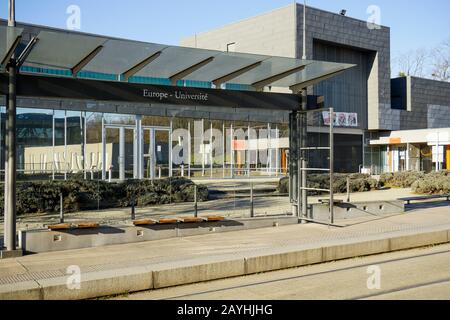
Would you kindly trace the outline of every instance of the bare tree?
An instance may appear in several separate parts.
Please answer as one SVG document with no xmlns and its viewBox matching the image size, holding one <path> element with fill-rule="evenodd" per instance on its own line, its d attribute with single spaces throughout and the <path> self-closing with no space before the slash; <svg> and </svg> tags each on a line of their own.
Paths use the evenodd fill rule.
<svg viewBox="0 0 450 320">
<path fill-rule="evenodd" d="M 424 77 L 425 73 L 424 72 L 425 67 L 427 62 L 428 52 L 425 48 L 420 48 L 418 49 L 409 51 L 405 53 L 401 54 L 394 59 L 394 63 L 396 64 L 399 71 L 399 76 L 409 76 Z"/>
<path fill-rule="evenodd" d="M 435 49 L 433 50 L 432 57 L 432 78 L 437 80 L 444 81 L 450 81 L 450 39 L 445 41 Z"/>
</svg>

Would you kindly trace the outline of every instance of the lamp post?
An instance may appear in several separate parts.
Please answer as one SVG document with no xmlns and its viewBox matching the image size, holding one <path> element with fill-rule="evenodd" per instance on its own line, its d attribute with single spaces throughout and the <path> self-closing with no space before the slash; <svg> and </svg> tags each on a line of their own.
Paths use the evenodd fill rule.
<svg viewBox="0 0 450 320">
<path fill-rule="evenodd" d="M 16 250 L 16 75 L 17 71 L 16 66 L 16 58 L 14 54 L 9 63 L 7 68 L 9 76 L 8 94 L 7 101 L 6 142 L 5 169 L 5 218 L 4 229 L 5 227 L 4 244 L 7 251 L 12 251 Z M 15 0 L 9 0 L 9 4 L 8 27 L 15 27 Z"/>
</svg>

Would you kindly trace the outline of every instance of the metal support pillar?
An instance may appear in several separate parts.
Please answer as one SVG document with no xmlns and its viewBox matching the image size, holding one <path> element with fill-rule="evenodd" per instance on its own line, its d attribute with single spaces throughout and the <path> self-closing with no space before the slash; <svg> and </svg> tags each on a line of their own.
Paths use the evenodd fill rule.
<svg viewBox="0 0 450 320">
<path fill-rule="evenodd" d="M 52 163 L 52 180 L 55 180 L 55 168 L 56 164 L 55 157 L 55 112 L 53 112 L 52 123 L 52 158 L 53 156 Z"/>
<path fill-rule="evenodd" d="M 102 117 L 102 162 L 102 180 L 106 180 L 106 131 L 104 115 Z"/>
<path fill-rule="evenodd" d="M 17 82 L 16 75 L 17 71 L 15 57 L 13 56 L 8 67 L 9 79 L 7 103 L 6 149 L 5 178 L 5 219 L 4 223 L 5 229 L 5 235 L 4 244 L 7 251 L 12 251 L 16 250 L 16 80 Z M 15 4 L 14 0 L 9 0 L 9 9 L 8 26 L 13 27 L 15 26 Z"/>
<path fill-rule="evenodd" d="M 171 119 L 170 123 L 169 142 L 169 177 L 172 177 L 173 175 L 173 122 Z"/>
<path fill-rule="evenodd" d="M 87 145 L 87 123 L 88 119 L 87 116 L 87 112 L 84 112 L 84 117 L 83 122 L 84 126 L 83 127 L 84 133 L 83 137 L 84 147 L 83 145 L 84 150 L 83 161 L 84 179 L 87 180 L 87 171 L 88 163 L 87 158 L 88 160 Z"/>
<path fill-rule="evenodd" d="M 301 213 L 303 218 L 308 218 L 308 200 L 307 195 L 308 191 L 305 189 L 307 186 L 307 170 L 308 166 L 307 157 L 307 151 L 302 149 L 301 154 L 301 168 L 302 186 L 303 188 L 301 194 L 301 202 L 302 204 L 301 209 Z M 306 87 L 302 92 L 301 97 L 302 95 L 302 111 L 305 111 L 301 115 L 301 148 L 307 148 L 307 112 L 306 114 L 307 108 L 307 92 Z"/>
<path fill-rule="evenodd" d="M 223 138 L 222 153 L 222 159 L 223 163 L 222 164 L 223 178 L 225 178 L 225 174 L 226 156 L 226 135 L 225 122 L 223 122 L 223 129 L 222 134 Z"/>
<path fill-rule="evenodd" d="M 64 180 L 67 180 L 67 176 L 68 166 L 70 162 L 68 163 L 67 159 L 68 159 L 67 139 L 67 111 L 65 111 L 64 114 Z M 34 163 L 33 166 L 34 168 Z"/>
<path fill-rule="evenodd" d="M 188 123 L 188 148 L 187 153 L 188 151 L 188 177 L 190 180 L 191 176 L 191 165 L 192 161 L 191 156 L 192 158 L 191 143 L 192 143 L 191 138 L 191 125 L 189 121 Z"/>
<path fill-rule="evenodd" d="M 230 135 L 231 139 L 231 146 L 230 150 L 231 154 L 230 163 L 230 177 L 233 178 L 234 178 L 234 142 L 233 144 L 234 136 L 233 125 L 231 125 Z"/>
<path fill-rule="evenodd" d="M 125 128 L 120 126 L 119 133 L 119 179 L 122 181 L 126 180 L 125 179 Z"/>
<path fill-rule="evenodd" d="M 213 125 L 211 120 L 210 129 L 210 151 L 209 149 L 210 153 L 209 155 L 210 161 L 210 177 L 212 180 L 213 176 Z"/>
<path fill-rule="evenodd" d="M 289 155 L 289 193 L 290 201 L 292 205 L 292 215 L 297 217 L 298 213 L 298 165 L 298 132 L 297 122 L 298 112 L 292 112 L 289 117 L 289 122 L 290 128 L 289 132 L 290 136 L 290 140 L 289 144 L 290 148 Z"/>
<path fill-rule="evenodd" d="M 201 145 L 203 150 L 202 155 L 202 159 L 201 163 L 202 167 L 202 177 L 204 177 L 205 173 L 205 156 L 206 150 L 205 143 L 204 138 L 205 140 L 204 133 L 204 119 L 202 119 L 201 122 L 202 126 L 201 137 Z"/>
<path fill-rule="evenodd" d="M 330 107 L 330 122 L 329 141 L 330 149 L 329 160 L 330 166 L 329 170 L 330 174 L 330 224 L 334 224 L 334 194 L 333 190 L 334 178 L 334 109 Z"/>
<path fill-rule="evenodd" d="M 250 131 L 251 133 L 251 128 L 249 124 L 248 126 L 247 143 L 247 157 L 246 155 L 247 161 L 247 176 L 250 177 L 251 175 L 251 151 L 250 146 L 251 136 Z"/>
</svg>

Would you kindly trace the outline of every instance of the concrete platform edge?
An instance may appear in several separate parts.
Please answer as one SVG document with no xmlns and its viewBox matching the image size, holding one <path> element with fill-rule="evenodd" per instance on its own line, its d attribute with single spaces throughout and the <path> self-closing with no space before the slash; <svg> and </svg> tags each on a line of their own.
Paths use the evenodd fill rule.
<svg viewBox="0 0 450 320">
<path fill-rule="evenodd" d="M 134 267 L 88 273 L 81 277 L 81 283 L 80 290 L 70 290 L 67 286 L 67 277 L 31 281 L 0 285 L 0 300 L 54 299 L 65 300 L 97 298 L 101 297 L 162 288 L 253 274 L 273 271 L 351 258 L 397 251 L 442 244 L 450 242 L 450 230 L 442 230 L 390 237 L 383 239 L 355 241 L 330 246 L 304 249 L 266 255 L 238 258 L 208 263 L 191 263 L 182 267 L 170 268 L 160 268 L 151 265 L 143 267 Z"/>
</svg>

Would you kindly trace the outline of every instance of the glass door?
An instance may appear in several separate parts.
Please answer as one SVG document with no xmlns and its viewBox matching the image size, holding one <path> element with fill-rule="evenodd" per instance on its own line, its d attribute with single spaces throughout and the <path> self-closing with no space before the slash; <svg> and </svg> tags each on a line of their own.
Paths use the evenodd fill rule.
<svg viewBox="0 0 450 320">
<path fill-rule="evenodd" d="M 144 160 L 144 179 L 159 179 L 171 176 L 171 170 L 170 166 L 171 160 L 170 149 L 171 151 L 170 142 L 170 128 L 156 127 L 144 127 L 144 152 L 143 156 Z"/>
</svg>

